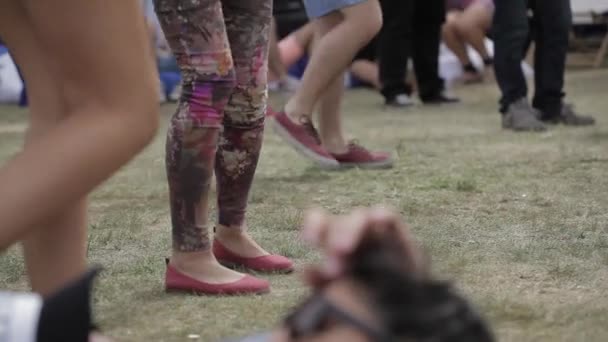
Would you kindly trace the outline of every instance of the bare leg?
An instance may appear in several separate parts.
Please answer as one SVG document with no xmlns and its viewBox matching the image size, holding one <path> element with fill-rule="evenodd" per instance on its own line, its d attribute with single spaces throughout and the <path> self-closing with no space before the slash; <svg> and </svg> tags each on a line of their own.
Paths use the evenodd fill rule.
<svg viewBox="0 0 608 342">
<path fill-rule="evenodd" d="M 292 120 L 297 123 L 302 115 L 311 118 L 314 109 L 321 96 L 335 79 L 347 68 L 356 52 L 377 34 L 381 26 L 381 12 L 377 0 L 369 0 L 359 4 L 344 8 L 340 13 L 335 12 L 324 17 L 316 19 L 315 25 L 318 31 L 322 33 L 322 37 L 315 49 L 302 80 L 301 86 L 296 93 L 288 102 L 285 107 L 286 112 Z"/>
<path fill-rule="evenodd" d="M 447 16 L 446 21 L 443 26 L 442 31 L 442 36 L 444 42 L 457 57 L 462 65 L 467 65 L 471 64 L 467 51 L 465 43 L 458 33 L 458 24 L 457 24 L 461 17 L 461 13 L 457 11 L 451 11 Z"/>
<path fill-rule="evenodd" d="M 365 60 L 355 60 L 350 68 L 351 73 L 358 78 L 374 86 L 374 88 L 379 89 L 381 88 L 380 82 L 378 76 L 378 65 L 376 62 Z"/>
<path fill-rule="evenodd" d="M 60 0 L 52 3 L 8 0 L 0 4 L 0 31 L 22 68 L 31 98 L 32 124 L 24 151 L 0 170 L 0 187 L 4 201 L 0 201 L 0 216 L 6 228 L 0 231 L 0 250 L 20 238 L 26 238 L 25 249 L 33 289 L 46 295 L 72 279 L 84 269 L 85 231 L 84 196 L 126 162 L 153 137 L 158 121 L 156 103 L 150 100 L 156 94 L 153 62 L 149 58 L 149 46 L 142 14 L 137 1 L 125 1 L 108 5 L 103 1 Z M 116 83 L 114 78 L 106 72 L 111 68 L 123 75 L 123 82 Z M 41 169 L 45 169 L 45 177 L 38 176 Z M 122 51 L 118 57 L 113 51 Z M 29 213 L 23 215 L 25 207 Z M 142 18 L 139 22 L 132 18 Z"/>
<path fill-rule="evenodd" d="M 330 86 L 323 95 L 320 101 L 319 112 L 319 132 L 323 147 L 329 152 L 333 154 L 342 154 L 348 152 L 347 142 L 344 136 L 342 125 L 342 117 L 341 108 L 344 86 L 343 73 L 332 82 Z"/>
<path fill-rule="evenodd" d="M 307 24 L 300 28 L 295 32 L 291 34 L 296 38 L 305 51 L 310 51 L 313 42 L 314 36 L 314 25 L 312 22 L 308 22 Z"/>
<path fill-rule="evenodd" d="M 490 58 L 489 54 L 484 43 L 486 32 L 490 28 L 492 21 L 492 10 L 487 5 L 476 3 L 467 8 L 459 17 L 456 23 L 456 27 L 458 34 L 465 42 L 473 47 L 480 55 L 485 60 Z"/>
<path fill-rule="evenodd" d="M 269 51 L 268 60 L 269 78 L 279 80 L 283 79 L 287 76 L 287 72 L 285 66 L 283 65 L 278 44 L 277 34 L 276 29 L 276 22 L 273 17 L 270 33 Z"/>
</svg>

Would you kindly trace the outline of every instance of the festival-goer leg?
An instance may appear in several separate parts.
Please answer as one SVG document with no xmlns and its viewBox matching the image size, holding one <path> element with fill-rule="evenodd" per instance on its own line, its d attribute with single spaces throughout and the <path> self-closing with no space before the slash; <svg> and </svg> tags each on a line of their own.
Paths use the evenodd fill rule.
<svg viewBox="0 0 608 342">
<path fill-rule="evenodd" d="M 367 44 L 378 32 L 382 24 L 382 18 L 380 6 L 377 0 L 369 0 L 341 8 L 315 19 L 315 29 L 320 38 L 313 51 L 311 59 L 304 74 L 301 84 L 296 93 L 286 104 L 283 111 L 275 115 L 275 130 L 291 145 L 304 156 L 314 161 L 323 168 L 335 168 L 340 166 L 338 160 L 321 145 L 321 140 L 312 122 L 312 113 L 323 94 L 327 92 L 333 81 L 347 69 L 357 51 Z M 317 6 L 311 1 L 309 6 Z"/>
<path fill-rule="evenodd" d="M 485 36 L 492 23 L 493 10 L 483 3 L 474 3 L 463 12 L 457 25 L 459 35 L 478 52 L 484 61 L 487 61 L 490 57 L 485 45 Z"/>
<path fill-rule="evenodd" d="M 401 94 L 411 95 L 412 89 L 406 84 L 407 74 L 407 66 L 412 53 L 413 27 L 412 22 L 414 7 L 414 0 L 382 0 L 381 3 L 384 24 L 378 36 L 378 51 L 379 77 L 382 88 L 381 92 L 387 102 L 391 102 L 396 97 Z M 401 43 L 395 44 L 396 40 Z"/>
<path fill-rule="evenodd" d="M 32 290 L 48 294 L 85 271 L 85 254 L 86 224 L 83 220 L 85 216 L 85 204 L 66 207 L 65 214 L 54 217 L 27 234 L 23 242 L 27 269 Z M 2 21 L 2 31 L 11 48 L 11 54 L 21 63 L 24 77 L 29 80 L 28 85 L 30 117 L 30 126 L 26 135 L 26 146 L 54 127 L 66 114 L 66 107 L 63 95 L 60 90 L 61 86 L 51 74 L 49 65 L 30 25 L 25 8 L 12 4 L 12 11 L 7 12 L 11 15 Z M 62 216 L 72 216 L 62 220 Z"/>
<path fill-rule="evenodd" d="M 7 246 L 16 239 L 25 238 L 26 261 L 34 290 L 47 295 L 84 271 L 85 259 L 86 217 L 84 213 L 84 196 L 136 153 L 153 137 L 158 120 L 155 102 L 148 99 L 154 94 L 154 70 L 152 61 L 147 60 L 149 48 L 143 22 L 134 21 L 132 17 L 141 17 L 139 6 L 134 0 L 108 6 L 100 1 L 81 2 L 67 0 L 51 3 L 32 1 L 3 1 L 0 7 L 0 31 L 22 69 L 30 96 L 32 126 L 27 135 L 26 148 L 2 170 L 0 180 L 3 197 L 11 200 L 0 204 L 0 216 L 7 228 L 0 232 L 0 248 Z M 118 86 L 106 71 L 112 66 L 124 76 L 123 82 Z M 121 38 L 110 40 L 102 38 L 117 32 Z M 110 51 L 123 50 L 123 55 L 119 58 Z M 44 178 L 39 177 L 40 168 L 47 170 Z M 25 207 L 29 215 L 22 215 Z"/>
<path fill-rule="evenodd" d="M 179 271 L 200 281 L 218 284 L 229 283 L 242 279 L 243 275 L 225 268 L 218 263 L 212 253 L 208 225 L 208 207 L 210 187 L 213 174 L 218 143 L 225 107 L 235 88 L 235 74 L 223 16 L 222 5 L 219 0 L 157 0 L 155 4 L 159 20 L 169 44 L 182 71 L 182 94 L 176 112 L 171 119 L 166 145 L 166 165 L 169 184 L 173 243 L 171 266 Z"/>
<path fill-rule="evenodd" d="M 569 0 L 555 0 L 550 2 L 544 1 L 533 1 L 533 12 L 538 24 L 537 28 L 535 46 L 535 95 L 533 101 L 533 106 L 541 111 L 544 119 L 549 119 L 560 115 L 562 104 L 562 100 L 565 95 L 563 91 L 566 59 L 572 16 Z"/>
<path fill-rule="evenodd" d="M 344 75 L 340 74 L 330 85 L 321 98 L 319 105 L 319 131 L 322 144 L 329 153 L 336 154 L 343 154 L 348 152 L 348 143 L 344 135 L 342 120 L 341 106 L 344 92 Z"/>
<path fill-rule="evenodd" d="M 215 166 L 218 195 L 218 226 L 216 230 L 216 237 L 226 248 L 237 253 L 242 257 L 256 257 L 268 254 L 247 234 L 245 218 L 249 193 L 257 166 L 263 139 L 265 114 L 267 99 L 267 65 L 272 13 L 272 0 L 259 1 L 249 0 L 223 0 L 224 14 L 229 41 L 232 49 L 236 75 L 236 87 L 225 109 L 225 116 Z"/>
<path fill-rule="evenodd" d="M 270 31 L 269 56 L 268 61 L 269 76 L 276 80 L 281 80 L 287 76 L 287 71 L 285 65 L 283 65 L 281 56 L 280 51 L 278 45 L 278 40 L 276 30 L 276 22 L 273 18 L 272 23 Z"/>
<path fill-rule="evenodd" d="M 458 23 L 461 18 L 461 13 L 458 11 L 451 11 L 447 16 L 444 24 L 442 28 L 442 37 L 444 42 L 457 57 L 463 66 L 470 65 L 471 63 L 469 56 L 467 52 L 466 45 L 464 41 L 459 34 L 458 29 Z"/>
<path fill-rule="evenodd" d="M 378 63 L 364 59 L 360 59 L 354 61 L 351 65 L 350 70 L 351 74 L 357 78 L 371 85 L 376 89 L 379 90 L 381 89 L 381 85 L 378 77 L 379 73 Z"/>
<path fill-rule="evenodd" d="M 439 74 L 439 50 L 441 35 L 441 28 L 445 19 L 445 2 L 442 0 L 412 0 L 415 2 L 413 20 L 413 55 L 414 69 L 416 76 L 418 87 L 419 96 L 422 101 L 426 103 L 431 103 L 440 98 L 444 88 L 444 83 Z"/>
<path fill-rule="evenodd" d="M 339 12 L 335 12 L 320 18 L 315 19 L 320 30 L 327 33 L 320 40 L 316 46 L 302 79 L 301 86 L 285 106 L 285 110 L 294 123 L 298 123 L 301 116 L 311 117 L 314 109 L 321 96 L 327 89 L 333 80 L 346 70 L 356 52 L 374 37 L 380 29 L 382 21 L 380 8 L 377 0 L 369 0 L 358 4 L 344 8 Z M 328 31 L 327 27 L 332 27 Z"/>
<path fill-rule="evenodd" d="M 527 96 L 527 84 L 521 66 L 522 56 L 529 32 L 529 25 L 527 15 L 527 0 L 495 0 L 496 7 L 494 18 L 495 62 L 495 71 L 496 79 L 501 91 L 502 95 L 500 102 L 500 112 L 505 113 L 511 104 Z"/>
</svg>

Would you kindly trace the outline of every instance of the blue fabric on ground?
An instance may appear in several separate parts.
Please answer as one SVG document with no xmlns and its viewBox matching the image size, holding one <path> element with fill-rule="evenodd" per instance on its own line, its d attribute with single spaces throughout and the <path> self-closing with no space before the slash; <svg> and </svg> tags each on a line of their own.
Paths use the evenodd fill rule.
<svg viewBox="0 0 608 342">
<path fill-rule="evenodd" d="M 179 72 L 167 71 L 162 71 L 159 73 L 161 82 L 166 96 L 169 96 L 170 94 L 174 89 L 180 83 L 181 79 L 180 73 Z"/>
<path fill-rule="evenodd" d="M 309 58 L 306 54 L 305 56 L 301 57 L 296 63 L 289 68 L 288 73 L 290 75 L 299 79 L 301 79 L 308 63 Z"/>
</svg>

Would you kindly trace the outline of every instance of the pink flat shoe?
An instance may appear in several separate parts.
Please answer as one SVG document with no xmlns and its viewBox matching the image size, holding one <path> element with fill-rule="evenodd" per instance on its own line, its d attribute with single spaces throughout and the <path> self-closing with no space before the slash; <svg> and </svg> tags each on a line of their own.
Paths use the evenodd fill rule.
<svg viewBox="0 0 608 342">
<path fill-rule="evenodd" d="M 246 275 L 238 281 L 222 284 L 215 284 L 207 283 L 197 280 L 182 273 L 177 270 L 168 263 L 165 278 L 165 288 L 166 292 L 186 292 L 205 295 L 237 295 L 264 294 L 270 292 L 270 286 L 267 281 Z"/>
<path fill-rule="evenodd" d="M 241 266 L 251 270 L 262 272 L 268 272 L 289 273 L 294 270 L 293 262 L 287 258 L 279 255 L 269 255 L 257 257 L 245 258 L 247 257 L 242 257 L 231 251 L 224 246 L 216 239 L 213 244 L 213 253 L 220 263 L 229 266 Z"/>
</svg>

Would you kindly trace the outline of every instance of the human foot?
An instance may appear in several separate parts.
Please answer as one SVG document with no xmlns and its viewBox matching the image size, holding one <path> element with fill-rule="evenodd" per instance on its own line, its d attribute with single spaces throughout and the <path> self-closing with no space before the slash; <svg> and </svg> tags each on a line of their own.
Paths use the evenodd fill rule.
<svg viewBox="0 0 608 342">
<path fill-rule="evenodd" d="M 332 153 L 333 157 L 338 161 L 341 167 L 355 167 L 372 169 L 391 168 L 393 165 L 393 160 L 389 153 L 379 152 L 373 152 L 368 150 L 355 142 L 351 142 L 348 146 L 348 150 L 344 153 Z"/>
<path fill-rule="evenodd" d="M 242 229 L 229 228 L 224 226 L 217 226 L 213 248 L 214 255 L 221 263 L 230 266 L 241 266 L 252 270 L 264 272 L 289 272 L 293 271 L 293 263 L 288 258 L 278 255 L 272 255 L 265 250 L 260 246 Z"/>
<path fill-rule="evenodd" d="M 228 249 L 232 251 L 238 251 L 238 254 L 243 257 L 250 258 L 258 257 L 268 255 L 270 254 L 261 247 L 247 232 L 245 228 L 229 227 L 221 225 L 217 225 L 214 231 L 215 233 L 215 240 L 219 242 Z"/>
<path fill-rule="evenodd" d="M 211 284 L 224 284 L 234 282 L 243 278 L 245 274 L 232 270 L 221 265 L 215 257 L 211 250 L 200 252 L 190 252 L 186 253 L 180 252 L 174 252 L 169 262 L 168 266 L 172 267 L 179 272 L 203 282 Z"/>
<path fill-rule="evenodd" d="M 210 251 L 185 253 L 179 252 L 174 252 L 172 258 L 167 264 L 167 268 L 165 278 L 165 285 L 166 291 L 193 292 L 198 294 L 219 295 L 250 294 L 258 294 L 270 292 L 269 282 L 231 270 L 223 266 L 217 261 L 212 252 Z"/>
<path fill-rule="evenodd" d="M 300 122 L 295 121 L 287 115 L 284 110 L 275 114 L 274 119 L 274 131 L 297 151 L 302 155 L 312 160 L 322 167 L 330 169 L 338 167 L 338 163 L 321 144 L 319 136 L 310 119 L 304 116 L 300 117 Z"/>
</svg>

